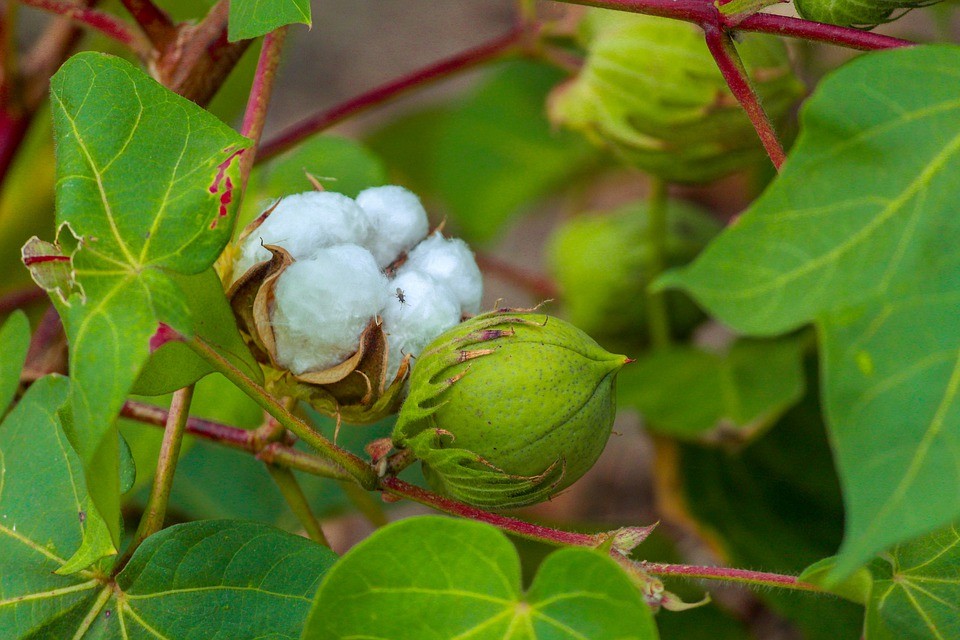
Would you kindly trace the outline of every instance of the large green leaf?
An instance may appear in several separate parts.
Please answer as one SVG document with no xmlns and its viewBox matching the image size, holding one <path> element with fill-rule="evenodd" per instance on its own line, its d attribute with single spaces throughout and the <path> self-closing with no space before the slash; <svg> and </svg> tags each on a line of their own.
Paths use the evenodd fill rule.
<svg viewBox="0 0 960 640">
<path fill-rule="evenodd" d="M 489 639 L 588 638 L 654 639 L 658 637 L 650 611 L 632 582 L 612 560 L 593 550 L 566 548 L 547 557 L 526 594 L 521 594 L 519 558 L 504 534 L 482 523 L 437 517 L 407 519 L 380 530 L 349 552 L 329 573 L 318 593 L 302 639 L 358 637 L 426 640 L 455 638 Z"/>
<path fill-rule="evenodd" d="M 254 38 L 263 35 L 283 26 L 294 23 L 311 25 L 311 10 L 309 0 L 231 0 L 228 22 L 228 39 L 232 42 L 244 39 Z"/>
<path fill-rule="evenodd" d="M 80 455 L 92 500 L 108 524 L 114 547 L 119 543 L 119 500 L 118 455 L 115 416 L 149 354 L 149 341 L 161 321 L 188 335 L 191 331 L 190 315 L 181 292 L 166 271 L 195 275 L 211 266 L 230 236 L 236 200 L 233 187 L 239 183 L 237 159 L 249 142 L 191 102 L 172 93 L 123 60 L 98 53 L 84 53 L 73 57 L 54 75 L 51 86 L 57 148 L 57 218 L 62 249 L 50 247 L 49 255 L 29 254 L 28 264 L 39 271 L 52 264 L 61 264 L 69 256 L 75 281 L 67 299 L 56 297 L 70 343 L 72 429 L 66 434 Z"/>
<path fill-rule="evenodd" d="M 472 241 L 480 242 L 492 239 L 517 212 L 595 161 L 597 154 L 587 143 L 574 134 L 553 129 L 546 120 L 545 102 L 548 92 L 564 78 L 563 73 L 544 64 L 530 61 L 512 61 L 502 65 L 468 96 L 452 108 L 441 111 L 430 109 L 428 117 L 419 117 L 408 123 L 401 121 L 376 134 L 370 141 L 373 148 L 402 172 L 418 177 L 422 182 L 410 186 L 426 193 L 433 194 L 448 208 L 452 220 L 463 235 Z"/>
<path fill-rule="evenodd" d="M 69 383 L 64 377 L 52 376 L 36 381 L 0 427 L 0 591 L 0 638 L 22 638 L 45 621 L 61 615 L 92 596 L 99 583 L 90 570 L 64 577 L 55 573 L 79 547 L 87 524 L 85 506 L 87 495 L 80 461 L 59 427 L 56 411 L 67 399 Z"/>
<path fill-rule="evenodd" d="M 662 285 L 683 287 L 721 319 L 741 332 L 770 336 L 815 321 L 823 345 L 826 412 L 847 506 L 846 534 L 835 573 L 839 579 L 884 548 L 941 526 L 960 516 L 960 403 L 960 267 L 960 221 L 955 213 L 960 181 L 960 75 L 960 47 L 930 46 L 875 53 L 860 57 L 825 79 L 802 112 L 802 132 L 782 173 L 761 198 L 690 267 L 665 276 Z"/>
<path fill-rule="evenodd" d="M 697 348 L 685 346 L 649 353 L 621 372 L 618 382 L 618 399 L 621 405 L 635 408 L 642 413 L 648 428 L 680 438 L 689 439 L 747 440 L 762 432 L 802 396 L 804 388 L 802 365 L 802 339 L 795 337 L 778 340 L 738 340 L 723 354 L 711 353 Z"/>
<path fill-rule="evenodd" d="M 0 330 L 0 348 L 2 352 L 0 359 L 0 417 L 4 414 L 15 394 L 20 382 L 20 373 L 25 361 L 30 341 L 30 326 L 25 314 L 20 310 L 10 315 Z"/>
</svg>

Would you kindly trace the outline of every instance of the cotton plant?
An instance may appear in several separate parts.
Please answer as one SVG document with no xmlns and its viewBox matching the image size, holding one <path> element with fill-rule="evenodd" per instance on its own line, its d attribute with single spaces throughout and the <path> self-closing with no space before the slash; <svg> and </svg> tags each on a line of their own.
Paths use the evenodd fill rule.
<svg viewBox="0 0 960 640">
<path fill-rule="evenodd" d="M 272 374 L 271 383 L 275 391 L 305 399 L 319 409 L 350 422 L 369 423 L 397 410 L 412 361 L 438 335 L 479 312 L 483 281 L 472 252 L 463 240 L 444 237 L 440 230 L 430 233 L 428 217 L 418 197 L 403 187 L 391 185 L 369 188 L 353 199 L 340 193 L 318 191 L 289 195 L 270 205 L 244 232 L 229 254 L 228 294 L 247 342 Z"/>
</svg>

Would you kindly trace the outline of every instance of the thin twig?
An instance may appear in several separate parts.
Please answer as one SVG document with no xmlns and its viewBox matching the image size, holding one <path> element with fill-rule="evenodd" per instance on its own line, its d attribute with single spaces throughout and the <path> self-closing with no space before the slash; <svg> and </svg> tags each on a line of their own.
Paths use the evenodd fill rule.
<svg viewBox="0 0 960 640">
<path fill-rule="evenodd" d="M 815 585 L 801 581 L 795 576 L 724 567 L 697 566 L 657 563 L 641 561 L 635 563 L 643 570 L 650 575 L 683 577 L 693 579 L 704 579 L 719 580 L 755 586 L 770 586 L 810 592 L 824 592 L 821 588 Z"/>
<path fill-rule="evenodd" d="M 58 15 L 64 16 L 84 27 L 98 32 L 130 49 L 143 60 L 148 60 L 153 49 L 151 43 L 136 29 L 124 21 L 112 15 L 105 12 L 61 0 L 20 0 L 23 4 Z"/>
<path fill-rule="evenodd" d="M 266 468 L 273 479 L 291 510 L 297 518 L 310 538 L 317 543 L 330 549 L 330 544 L 313 512 L 300 484 L 290 469 L 273 465 L 267 463 Z"/>
<path fill-rule="evenodd" d="M 4 315 L 21 308 L 28 306 L 44 299 L 47 297 L 46 291 L 35 285 L 28 285 L 27 287 L 11 291 L 0 296 L 0 315 Z"/>
<path fill-rule="evenodd" d="M 193 396 L 194 387 L 192 385 L 174 392 L 165 427 L 156 471 L 151 492 L 138 528 L 129 549 L 125 552 L 125 557 L 129 557 L 144 540 L 161 529 L 163 525 L 186 425 L 188 421 L 190 404 Z"/>
<path fill-rule="evenodd" d="M 244 191 L 253 164 L 261 137 L 270 101 L 283 46 L 287 32 L 287 27 L 282 27 L 264 36 L 258 62 L 241 127 L 241 134 L 251 139 L 254 143 L 243 155 L 240 160 L 240 169 Z"/>
<path fill-rule="evenodd" d="M 287 150 L 305 138 L 324 130 L 348 118 L 379 105 L 415 89 L 465 70 L 502 57 L 519 48 L 529 34 L 529 27 L 519 25 L 508 33 L 485 44 L 462 52 L 375 88 L 343 103 L 308 117 L 286 129 L 260 147 L 255 163 L 265 161 Z"/>
<path fill-rule="evenodd" d="M 150 0 L 122 0 L 122 3 L 157 50 L 162 51 L 171 43 L 177 39 L 177 28 L 167 13 L 157 6 Z"/>
<path fill-rule="evenodd" d="M 534 296 L 543 299 L 557 299 L 560 294 L 558 287 L 550 278 L 510 264 L 494 256 L 481 252 L 476 252 L 476 261 L 482 272 L 499 278 L 504 281 L 524 289 Z"/>
<path fill-rule="evenodd" d="M 770 119 L 764 110 L 754 89 L 742 61 L 728 32 L 710 25 L 704 26 L 707 46 L 727 84 L 745 111 L 759 137 L 764 148 L 775 168 L 779 171 L 785 161 L 786 157 Z"/>
</svg>

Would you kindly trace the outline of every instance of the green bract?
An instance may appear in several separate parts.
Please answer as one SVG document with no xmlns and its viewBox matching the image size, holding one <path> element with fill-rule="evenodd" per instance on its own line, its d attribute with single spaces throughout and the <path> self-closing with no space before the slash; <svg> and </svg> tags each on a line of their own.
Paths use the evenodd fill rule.
<svg viewBox="0 0 960 640">
<path fill-rule="evenodd" d="M 613 11 L 592 10 L 581 24 L 581 38 L 589 53 L 580 74 L 554 91 L 549 104 L 552 120 L 581 132 L 598 145 L 608 147 L 629 163 L 667 180 L 686 182 L 708 181 L 746 166 L 764 156 L 761 144 L 744 112 L 728 88 L 706 46 L 702 31 L 693 24 Z M 768 116 L 777 121 L 783 118 L 803 92 L 803 86 L 791 73 L 786 49 L 780 39 L 745 33 L 736 45 Z"/>
<path fill-rule="evenodd" d="M 438 337 L 417 359 L 410 380 L 410 393 L 401 410 L 393 436 L 396 447 L 409 450 L 422 462 L 425 475 L 434 488 L 467 503 L 489 508 L 516 507 L 543 501 L 579 479 L 595 462 L 607 442 L 615 415 L 614 383 L 617 372 L 629 359 L 609 353 L 573 325 L 547 315 L 517 310 L 502 310 L 474 317 Z"/>
<path fill-rule="evenodd" d="M 894 19 L 911 9 L 935 4 L 941 0 L 870 0 L 866 3 L 862 0 L 795 0 L 796 9 L 801 16 L 809 20 L 844 26 L 853 26 L 869 28 Z"/>
<path fill-rule="evenodd" d="M 550 267 L 562 292 L 563 303 L 570 321 L 608 346 L 634 336 L 644 338 L 647 321 L 646 288 L 651 280 L 651 249 L 648 237 L 648 209 L 645 201 L 629 205 L 610 213 L 581 215 L 567 221 L 554 232 L 549 244 Z M 691 261 L 721 229 L 721 225 L 696 207 L 680 201 L 670 201 L 667 206 L 667 230 L 665 242 L 665 267 L 681 266 Z M 667 301 L 672 326 L 679 336 L 687 335 L 706 316 L 688 297 L 677 292 L 668 292 Z"/>
</svg>

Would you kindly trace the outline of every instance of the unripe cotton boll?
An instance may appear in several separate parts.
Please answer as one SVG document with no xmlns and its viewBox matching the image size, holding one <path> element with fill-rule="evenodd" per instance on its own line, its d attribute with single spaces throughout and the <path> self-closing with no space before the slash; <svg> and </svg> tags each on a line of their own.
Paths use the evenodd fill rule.
<svg viewBox="0 0 960 640">
<path fill-rule="evenodd" d="M 608 353 L 579 329 L 557 318 L 530 312 L 503 310 L 474 317 L 439 336 L 417 359 L 410 381 L 410 393 L 401 410 L 392 438 L 396 447 L 409 450 L 421 462 L 428 481 L 438 490 L 467 503 L 488 508 L 511 508 L 543 501 L 579 479 L 596 461 L 608 440 L 615 415 L 615 377 L 628 358 Z"/>
<path fill-rule="evenodd" d="M 938 0 L 796 0 L 795 5 L 798 13 L 805 19 L 837 25 L 870 28 L 898 17 L 910 9 L 937 4 Z"/>
<path fill-rule="evenodd" d="M 381 268 L 385 268 L 395 261 L 402 252 L 408 251 L 427 235 L 429 225 L 426 213 L 418 197 L 407 189 L 394 185 L 367 188 L 358 194 L 356 202 L 366 213 L 371 222 L 372 230 L 367 246 Z"/>
<path fill-rule="evenodd" d="M 282 246 L 295 261 L 311 257 L 320 249 L 339 244 L 349 244 L 363 245 L 367 243 L 373 229 L 370 218 L 356 202 L 347 196 L 338 193 L 314 191 L 286 196 L 277 203 L 267 217 L 245 241 L 233 266 L 233 276 L 236 280 L 255 264 L 270 260 L 271 254 L 263 245 Z"/>
<path fill-rule="evenodd" d="M 369 251 L 357 245 L 343 244 L 316 251 L 312 258 L 296 261 L 279 276 L 275 290 L 275 306 L 272 318 L 277 350 L 277 363 L 296 374 L 322 370 L 336 365 L 357 350 L 361 333 L 387 302 L 387 278 L 380 270 Z"/>
</svg>

